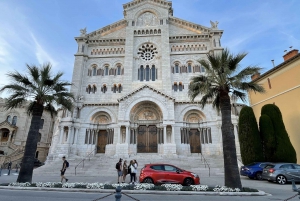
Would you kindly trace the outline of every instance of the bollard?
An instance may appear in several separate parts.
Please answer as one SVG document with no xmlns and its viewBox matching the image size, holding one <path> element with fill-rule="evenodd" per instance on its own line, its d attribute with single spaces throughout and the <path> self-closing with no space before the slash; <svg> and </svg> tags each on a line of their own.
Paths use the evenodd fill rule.
<svg viewBox="0 0 300 201">
<path fill-rule="evenodd" d="M 121 193 L 122 188 L 119 186 L 116 188 L 116 196 L 115 194 L 116 201 L 121 201 L 122 194 Z"/>
</svg>

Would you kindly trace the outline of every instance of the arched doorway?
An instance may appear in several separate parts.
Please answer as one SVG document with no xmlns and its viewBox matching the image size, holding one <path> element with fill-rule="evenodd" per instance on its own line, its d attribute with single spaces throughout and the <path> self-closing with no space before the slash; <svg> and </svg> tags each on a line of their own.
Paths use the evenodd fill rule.
<svg viewBox="0 0 300 201">
<path fill-rule="evenodd" d="M 143 101 L 132 108 L 131 113 L 131 121 L 135 126 L 137 129 L 137 134 L 136 138 L 137 146 L 137 153 L 157 153 L 158 151 L 158 144 L 159 134 L 162 129 L 161 125 L 162 123 L 162 116 L 163 118 L 162 112 L 158 106 L 158 105 L 153 102 L 147 101 Z"/>
<path fill-rule="evenodd" d="M 183 119 L 186 125 L 186 128 L 182 129 L 184 131 L 189 131 L 185 133 L 184 132 L 182 133 L 181 134 L 182 141 L 185 143 L 189 143 L 190 145 L 190 149 L 191 153 L 200 153 L 202 152 L 202 148 L 201 146 L 202 142 L 201 141 L 201 137 L 200 126 L 203 121 L 204 117 L 204 116 L 202 113 L 202 112 L 195 110 L 190 110 L 185 114 L 184 119 Z"/>
<path fill-rule="evenodd" d="M 107 127 L 111 122 L 111 118 L 109 114 L 105 112 L 99 112 L 93 115 L 91 120 L 94 125 L 96 124 L 97 125 L 97 129 L 90 130 L 89 132 L 88 132 L 92 139 L 93 139 L 91 143 L 92 144 L 96 144 L 97 148 L 97 153 L 105 153 L 107 143 L 108 144 L 113 143 L 113 131 Z"/>
<path fill-rule="evenodd" d="M 1 142 L 7 142 L 9 138 L 9 133 L 10 131 L 8 129 L 4 128 L 2 128 L 0 132 L 1 136 L 2 134 L 1 138 Z"/>
</svg>

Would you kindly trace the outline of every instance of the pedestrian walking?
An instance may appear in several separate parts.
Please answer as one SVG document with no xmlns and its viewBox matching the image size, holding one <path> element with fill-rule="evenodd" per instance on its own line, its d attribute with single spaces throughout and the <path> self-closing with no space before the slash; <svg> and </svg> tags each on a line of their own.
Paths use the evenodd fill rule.
<svg viewBox="0 0 300 201">
<path fill-rule="evenodd" d="M 123 182 L 121 183 L 125 183 L 126 177 L 128 173 L 128 171 L 127 160 L 124 160 L 123 167 Z"/>
<path fill-rule="evenodd" d="M 117 182 L 118 180 L 118 184 L 123 181 L 123 177 L 122 166 L 122 159 L 120 158 L 118 163 L 116 163 L 116 167 L 118 179 Z"/>
<path fill-rule="evenodd" d="M 61 171 L 61 181 L 62 183 L 64 178 L 67 183 L 68 181 L 69 180 L 65 177 L 65 173 L 66 169 L 70 166 L 69 165 L 68 161 L 67 161 L 65 156 L 62 157 L 63 163 Z"/>
<path fill-rule="evenodd" d="M 8 175 L 10 175 L 11 168 L 12 164 L 11 160 L 8 164 Z"/>
</svg>

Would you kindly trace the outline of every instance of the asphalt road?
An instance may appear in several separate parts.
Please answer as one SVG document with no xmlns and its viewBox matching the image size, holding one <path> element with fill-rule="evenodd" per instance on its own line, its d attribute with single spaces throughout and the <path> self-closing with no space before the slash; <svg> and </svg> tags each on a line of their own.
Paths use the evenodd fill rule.
<svg viewBox="0 0 300 201">
<path fill-rule="evenodd" d="M 142 201 L 165 200 L 177 201 L 194 200 L 226 201 L 228 200 L 232 201 L 239 200 L 251 201 L 270 200 L 286 200 L 297 193 L 292 191 L 291 184 L 281 185 L 264 181 L 251 180 L 246 177 L 241 177 L 241 180 L 244 187 L 256 188 L 270 194 L 270 196 L 255 196 L 257 197 L 249 196 L 202 196 L 196 195 L 198 196 L 189 195 L 191 196 L 171 195 L 131 195 L 135 198 Z M 68 193 L 64 192 L 32 191 L 0 190 L 0 201 L 48 201 L 58 201 L 62 200 L 71 201 L 92 201 L 108 194 L 84 193 Z M 111 183 L 115 182 L 116 178 L 111 176 L 104 176 L 94 177 L 74 176 L 69 178 L 71 182 L 107 182 Z M 223 176 L 203 177 L 201 179 L 201 184 L 212 186 L 217 185 L 222 185 L 224 180 Z M 16 182 L 17 176 L 15 173 L 9 176 L 5 175 L 5 170 L 0 178 L 0 183 Z M 39 181 L 43 182 L 52 181 L 59 181 L 59 177 L 44 176 L 46 177 L 34 177 L 33 180 L 35 182 Z M 108 201 L 115 200 L 114 195 L 101 200 L 102 201 Z M 123 195 L 121 201 L 133 200 Z M 292 199 L 292 201 L 299 200 L 298 196 Z M 300 184 L 297 184 L 299 188 Z"/>
</svg>

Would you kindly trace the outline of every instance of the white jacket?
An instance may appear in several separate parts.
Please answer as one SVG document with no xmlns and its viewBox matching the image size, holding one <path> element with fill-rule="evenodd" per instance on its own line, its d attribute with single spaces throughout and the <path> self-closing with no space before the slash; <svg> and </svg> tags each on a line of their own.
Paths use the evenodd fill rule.
<svg viewBox="0 0 300 201">
<path fill-rule="evenodd" d="M 132 173 L 137 173 L 137 165 L 136 164 L 132 164 L 131 166 L 130 164 L 131 172 Z"/>
</svg>

